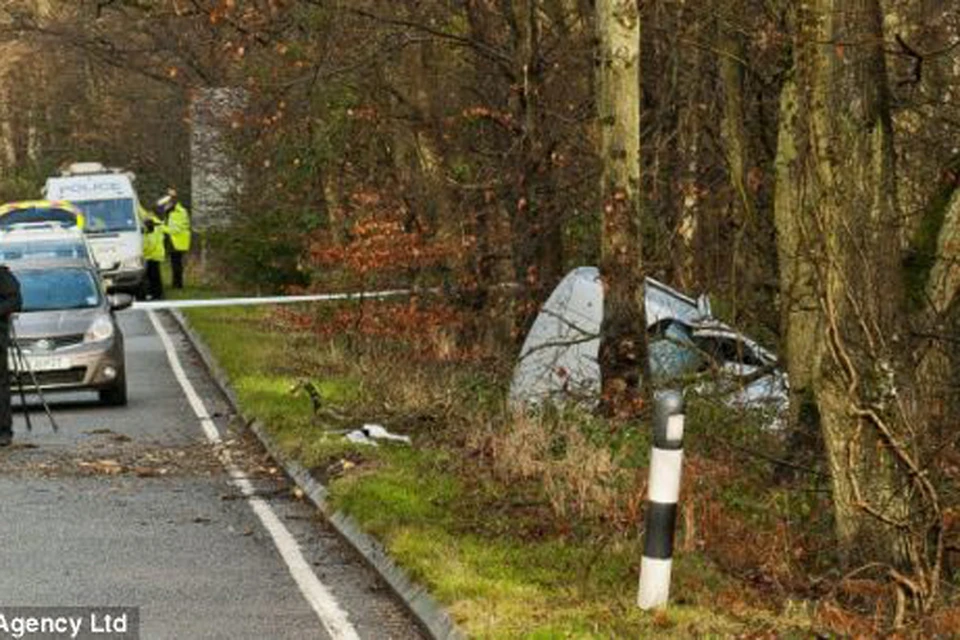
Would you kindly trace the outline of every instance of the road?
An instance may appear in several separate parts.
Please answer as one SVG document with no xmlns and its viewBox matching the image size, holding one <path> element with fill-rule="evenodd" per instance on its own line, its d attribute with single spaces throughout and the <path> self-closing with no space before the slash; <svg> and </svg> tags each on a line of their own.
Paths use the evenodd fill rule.
<svg viewBox="0 0 960 640">
<path fill-rule="evenodd" d="M 118 314 L 126 342 L 130 405 L 120 408 L 99 407 L 95 394 L 47 395 L 60 429 L 54 433 L 37 402 L 28 401 L 34 430 L 27 432 L 22 414 L 16 418 L 14 446 L 0 452 L 0 606 L 139 606 L 142 638 L 422 638 L 420 632 L 386 587 L 306 502 L 297 499 L 291 486 L 250 435 L 238 434 L 231 410 L 173 320 L 161 312 L 153 316 L 168 335 L 184 378 L 211 418 L 205 431 L 148 313 L 129 310 Z M 226 447 L 235 467 L 231 478 L 215 452 Z M 223 439 L 222 447 L 211 444 L 210 437 Z"/>
</svg>

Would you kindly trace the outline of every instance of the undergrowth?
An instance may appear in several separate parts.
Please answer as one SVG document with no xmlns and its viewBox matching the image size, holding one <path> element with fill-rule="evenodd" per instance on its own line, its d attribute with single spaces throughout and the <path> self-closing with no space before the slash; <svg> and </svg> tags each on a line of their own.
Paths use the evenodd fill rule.
<svg viewBox="0 0 960 640">
<path fill-rule="evenodd" d="M 547 411 L 535 416 L 508 411 L 505 398 L 511 354 L 485 354 L 458 342 L 456 334 L 428 326 L 431 314 L 448 314 L 419 301 L 310 308 L 192 310 L 188 315 L 230 376 L 246 415 L 261 418 L 280 445 L 327 483 L 333 503 L 384 543 L 397 562 L 444 603 L 471 638 L 806 637 L 822 632 L 870 637 L 889 619 L 878 596 L 873 609 L 850 604 L 873 586 L 835 574 L 826 477 L 813 452 L 797 455 L 761 416 L 735 412 L 709 398 L 688 398 L 686 451 L 670 609 L 646 613 L 635 607 L 650 440 L 644 425 L 612 423 L 582 411 Z M 366 423 L 375 423 L 412 438 L 413 446 L 385 443 L 376 446 L 349 444 L 342 435 Z M 923 634 L 955 628 L 949 609 L 924 625 Z M 389 311 L 364 332 L 363 324 L 386 307 Z"/>
</svg>

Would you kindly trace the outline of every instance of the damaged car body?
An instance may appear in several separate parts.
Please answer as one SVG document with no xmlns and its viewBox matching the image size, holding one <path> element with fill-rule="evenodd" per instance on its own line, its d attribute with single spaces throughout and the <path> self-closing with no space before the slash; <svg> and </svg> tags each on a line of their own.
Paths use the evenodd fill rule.
<svg viewBox="0 0 960 640">
<path fill-rule="evenodd" d="M 694 299 L 650 277 L 645 281 L 645 309 L 648 337 L 648 365 L 652 382 L 659 387 L 676 386 L 719 397 L 730 407 L 760 409 L 768 415 L 770 428 L 782 427 L 788 396 L 786 375 L 779 366 L 776 355 L 713 316 L 706 296 Z M 511 384 L 509 400 L 512 406 L 536 406 L 547 402 L 555 404 L 570 402 L 595 403 L 600 394 L 600 368 L 598 359 L 603 308 L 603 291 L 599 270 L 594 267 L 578 267 L 565 277 L 543 305 L 523 344 Z"/>
</svg>

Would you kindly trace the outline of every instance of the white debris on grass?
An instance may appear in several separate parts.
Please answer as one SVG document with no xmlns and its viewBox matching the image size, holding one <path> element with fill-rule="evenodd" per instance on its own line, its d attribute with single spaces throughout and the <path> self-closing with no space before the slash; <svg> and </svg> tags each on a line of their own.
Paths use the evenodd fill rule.
<svg viewBox="0 0 960 640">
<path fill-rule="evenodd" d="M 350 443 L 374 446 L 379 446 L 376 442 L 368 438 L 362 430 L 358 429 L 349 432 L 344 436 Z"/>
<path fill-rule="evenodd" d="M 369 423 L 364 425 L 360 428 L 349 432 L 344 437 L 349 441 L 356 444 L 361 444 L 373 446 L 378 446 L 377 440 L 384 440 L 388 441 L 401 442 L 408 445 L 413 445 L 409 436 L 391 433 L 386 428 L 379 424 Z"/>
</svg>

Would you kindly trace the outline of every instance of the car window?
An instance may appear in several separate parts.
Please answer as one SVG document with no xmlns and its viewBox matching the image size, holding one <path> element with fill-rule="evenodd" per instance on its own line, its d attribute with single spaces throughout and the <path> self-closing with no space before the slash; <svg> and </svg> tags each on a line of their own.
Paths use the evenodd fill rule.
<svg viewBox="0 0 960 640">
<path fill-rule="evenodd" d="M 77 226 L 77 216 L 72 212 L 62 209 L 46 207 L 28 207 L 30 208 L 16 209 L 8 212 L 0 216 L 0 228 L 6 228 L 16 224 L 43 222 L 54 222 L 59 223 L 64 227 L 73 227 Z"/>
<path fill-rule="evenodd" d="M 12 244 L 0 244 L 0 263 L 28 258 L 40 259 L 63 258 L 88 260 L 90 257 L 84 242 L 63 240 L 60 241 L 17 242 Z"/>
<path fill-rule="evenodd" d="M 86 218 L 86 231 L 89 233 L 126 231 L 137 230 L 133 200 L 129 198 L 110 199 L 82 201 L 74 201 L 73 204 L 82 210 Z"/>
<path fill-rule="evenodd" d="M 50 268 L 30 270 L 16 271 L 15 275 L 20 284 L 24 312 L 90 308 L 98 306 L 101 300 L 98 286 L 94 275 L 90 270 L 79 268 Z"/>
<path fill-rule="evenodd" d="M 710 336 L 695 336 L 694 341 L 698 349 L 710 360 L 715 364 L 734 363 L 759 367 L 765 364 L 743 341 L 728 337 Z"/>
<path fill-rule="evenodd" d="M 702 357 L 692 340 L 690 328 L 682 323 L 670 320 L 661 320 L 650 327 L 648 331 L 648 358 L 651 375 L 655 381 L 662 381 L 694 374 L 703 367 Z"/>
</svg>

